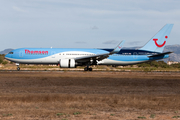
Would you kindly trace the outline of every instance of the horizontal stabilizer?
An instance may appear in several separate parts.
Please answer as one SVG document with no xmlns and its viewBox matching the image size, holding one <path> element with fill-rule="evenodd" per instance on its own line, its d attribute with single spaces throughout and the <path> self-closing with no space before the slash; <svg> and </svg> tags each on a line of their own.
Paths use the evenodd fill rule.
<svg viewBox="0 0 180 120">
<path fill-rule="evenodd" d="M 168 54 L 172 53 L 174 52 L 164 52 L 166 53 L 162 53 L 154 55 L 148 56 L 149 57 L 156 57 Z"/>
</svg>

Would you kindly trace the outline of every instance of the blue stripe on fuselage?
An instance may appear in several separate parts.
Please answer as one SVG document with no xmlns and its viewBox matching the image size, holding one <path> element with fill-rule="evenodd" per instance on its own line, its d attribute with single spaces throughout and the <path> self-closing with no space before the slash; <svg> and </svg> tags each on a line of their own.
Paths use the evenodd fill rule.
<svg viewBox="0 0 180 120">
<path fill-rule="evenodd" d="M 138 50 L 134 49 L 122 49 L 116 54 L 129 55 L 151 55 L 160 54 L 157 52 L 149 51 L 141 50 L 136 49 Z M 109 52 L 110 52 L 114 49 L 101 49 Z"/>
<path fill-rule="evenodd" d="M 87 52 L 95 54 L 99 54 L 111 52 L 114 49 L 88 49 L 66 48 L 32 48 L 22 48 L 11 51 L 13 52 L 12 56 L 11 54 L 7 54 L 6 56 L 8 59 L 8 57 L 16 59 L 38 59 L 43 58 L 54 55 L 55 54 L 66 52 L 72 51 L 83 52 Z M 115 54 L 109 56 L 108 59 L 119 61 L 141 61 L 150 60 L 148 56 L 147 58 L 147 55 L 152 55 L 159 54 L 156 52 L 146 51 L 142 50 L 128 49 L 121 49 L 121 51 Z M 159 58 L 157 56 L 157 60 L 158 59 L 166 58 L 168 56 L 162 56 Z M 153 59 L 155 58 L 150 58 Z"/>
<path fill-rule="evenodd" d="M 19 48 L 21 49 L 16 49 L 10 52 L 13 52 L 13 54 L 8 54 L 6 55 L 7 59 L 8 57 L 16 59 L 36 59 L 43 58 L 54 55 L 60 53 L 73 51 L 82 52 L 87 52 L 95 54 L 109 53 L 107 51 L 99 49 L 85 49 L 69 48 L 51 48 L 53 49 L 49 48 Z"/>
</svg>

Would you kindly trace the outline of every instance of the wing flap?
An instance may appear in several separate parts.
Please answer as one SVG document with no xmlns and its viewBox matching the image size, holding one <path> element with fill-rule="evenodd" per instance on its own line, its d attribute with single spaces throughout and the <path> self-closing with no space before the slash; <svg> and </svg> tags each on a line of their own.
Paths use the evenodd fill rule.
<svg viewBox="0 0 180 120">
<path fill-rule="evenodd" d="M 109 57 L 109 55 L 111 55 L 119 52 L 123 46 L 123 45 L 125 41 L 124 39 L 123 41 L 119 43 L 117 47 L 114 47 L 116 48 L 112 51 L 108 53 L 99 54 L 88 56 L 82 57 L 78 57 L 74 59 L 78 61 L 81 62 L 88 62 L 90 60 L 98 60 L 99 61 Z"/>
</svg>

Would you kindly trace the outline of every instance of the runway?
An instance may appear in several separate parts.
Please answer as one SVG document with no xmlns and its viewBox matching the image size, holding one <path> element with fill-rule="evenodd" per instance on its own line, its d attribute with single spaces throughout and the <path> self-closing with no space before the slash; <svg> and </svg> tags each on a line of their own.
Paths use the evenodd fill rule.
<svg viewBox="0 0 180 120">
<path fill-rule="evenodd" d="M 82 69 L 67 69 L 69 70 L 65 69 L 61 69 L 59 70 L 19 70 L 21 71 L 13 70 L 0 70 L 0 72 L 90 72 L 88 73 L 95 72 L 108 72 L 106 73 L 112 72 L 117 73 L 115 72 L 119 73 L 118 72 L 122 73 L 124 72 L 139 73 L 180 73 L 180 71 L 160 71 L 162 70 L 156 71 L 146 71 L 138 70 L 140 71 L 136 70 L 135 71 L 131 70 L 113 70 L 99 69 L 95 69 L 92 71 L 85 71 Z"/>
</svg>

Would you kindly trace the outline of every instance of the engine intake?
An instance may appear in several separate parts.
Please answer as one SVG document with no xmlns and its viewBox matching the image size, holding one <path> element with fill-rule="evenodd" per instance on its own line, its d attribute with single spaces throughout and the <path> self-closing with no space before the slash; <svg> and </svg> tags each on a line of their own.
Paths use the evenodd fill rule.
<svg viewBox="0 0 180 120">
<path fill-rule="evenodd" d="M 60 62 L 60 67 L 63 68 L 75 68 L 76 67 L 75 62 L 75 60 L 73 59 L 60 59 L 59 64 Z"/>
</svg>

